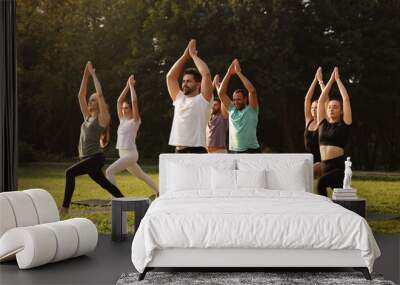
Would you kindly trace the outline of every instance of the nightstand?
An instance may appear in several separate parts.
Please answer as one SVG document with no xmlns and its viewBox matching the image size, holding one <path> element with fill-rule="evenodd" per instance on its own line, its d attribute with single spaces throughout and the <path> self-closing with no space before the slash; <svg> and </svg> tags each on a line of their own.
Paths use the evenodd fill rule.
<svg viewBox="0 0 400 285">
<path fill-rule="evenodd" d="M 358 214 L 364 218 L 366 217 L 366 199 L 362 198 L 355 198 L 353 199 L 332 199 L 333 202 L 338 204 L 345 208 L 354 212 Z"/>
<path fill-rule="evenodd" d="M 126 216 L 125 212 L 130 211 L 135 211 L 135 233 L 138 227 L 148 208 L 150 203 L 150 199 L 143 197 L 124 197 L 120 198 L 112 198 L 112 241 L 122 241 L 127 238 L 127 234 L 123 232 L 126 227 Z"/>
</svg>

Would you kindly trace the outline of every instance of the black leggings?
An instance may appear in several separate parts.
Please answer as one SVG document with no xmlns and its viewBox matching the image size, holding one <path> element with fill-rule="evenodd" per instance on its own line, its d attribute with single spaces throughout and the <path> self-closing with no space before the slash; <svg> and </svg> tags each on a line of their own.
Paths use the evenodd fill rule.
<svg viewBox="0 0 400 285">
<path fill-rule="evenodd" d="M 111 194 L 115 197 L 123 197 L 123 195 L 118 188 L 109 181 L 104 175 L 102 168 L 105 163 L 104 153 L 98 153 L 93 155 L 83 158 L 78 162 L 70 167 L 66 171 L 66 179 L 64 199 L 63 203 L 63 207 L 69 207 L 74 190 L 75 186 L 75 177 L 81 175 L 88 174 L 92 180 L 93 180 L 103 188 L 107 190 Z"/>
<path fill-rule="evenodd" d="M 345 156 L 341 156 L 336 158 L 328 160 L 322 161 L 321 162 L 322 171 L 322 175 L 319 179 L 317 184 L 318 194 L 325 196 L 327 196 L 327 187 L 334 188 L 340 188 L 343 186 L 344 172 L 344 166 Z"/>
</svg>

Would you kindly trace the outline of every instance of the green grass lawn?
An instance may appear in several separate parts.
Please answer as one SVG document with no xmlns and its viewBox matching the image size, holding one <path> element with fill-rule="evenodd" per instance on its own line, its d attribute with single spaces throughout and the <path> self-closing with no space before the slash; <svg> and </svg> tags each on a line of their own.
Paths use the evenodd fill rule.
<svg viewBox="0 0 400 285">
<path fill-rule="evenodd" d="M 64 195 L 65 179 L 65 170 L 69 164 L 64 165 L 56 164 L 52 165 L 46 164 L 36 164 L 34 165 L 18 167 L 18 189 L 21 190 L 31 188 L 41 188 L 50 192 L 54 198 L 58 207 L 60 207 L 62 203 Z M 91 199 L 110 199 L 111 195 L 95 183 L 87 175 L 76 177 L 75 191 L 73 195 L 72 201 Z M 85 217 L 91 220 L 96 224 L 97 228 L 100 233 L 111 233 L 111 207 L 89 207 L 70 204 L 71 211 L 104 209 L 110 209 L 108 213 L 101 212 L 97 213 L 83 214 L 79 213 L 66 215 L 60 218 L 65 219 L 76 217 Z M 121 174 L 117 175 L 117 183 L 122 193 L 126 196 L 139 196 L 147 197 L 153 194 L 152 190 L 142 181 L 134 177 L 126 171 Z M 158 183 L 158 166 L 147 166 L 142 168 Z M 128 213 L 128 223 L 133 225 L 134 213 Z"/>
<path fill-rule="evenodd" d="M 367 199 L 367 211 L 376 212 L 399 215 L 400 217 L 400 178 L 397 176 L 382 176 L 373 174 L 364 173 L 355 176 L 352 182 L 352 186 L 358 189 L 358 195 Z M 21 190 L 31 188 L 42 188 L 48 190 L 53 196 L 59 208 L 63 199 L 65 182 L 64 173 L 67 165 L 61 165 L 37 164 L 35 165 L 23 166 L 18 169 L 18 188 Z M 110 195 L 86 175 L 76 178 L 76 186 L 72 201 L 88 199 L 110 199 Z M 135 178 L 127 172 L 124 172 L 117 176 L 117 182 L 119 187 L 125 196 L 148 196 L 152 195 L 151 189 L 143 182 Z M 74 217 L 86 217 L 92 220 L 96 225 L 100 233 L 111 233 L 111 211 L 108 212 L 68 215 L 62 217 L 62 219 Z M 375 232 L 392 233 L 400 233 L 400 218 L 384 221 L 368 221 L 371 227 Z M 158 166 L 147 166 L 142 168 L 158 183 Z M 91 207 L 79 206 L 71 204 L 71 210 L 95 210 L 95 208 L 110 209 L 110 207 Z M 128 214 L 128 222 L 132 225 L 133 218 L 133 214 Z"/>
</svg>

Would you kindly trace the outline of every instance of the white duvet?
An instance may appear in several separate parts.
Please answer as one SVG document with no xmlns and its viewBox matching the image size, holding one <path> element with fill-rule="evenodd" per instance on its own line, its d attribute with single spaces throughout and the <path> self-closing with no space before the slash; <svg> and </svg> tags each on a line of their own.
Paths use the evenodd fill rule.
<svg viewBox="0 0 400 285">
<path fill-rule="evenodd" d="M 221 191 L 213 193 L 190 191 L 166 193 L 152 203 L 141 223 L 134 238 L 132 246 L 132 261 L 136 269 L 141 273 L 152 259 L 154 250 L 169 248 L 271 248 L 278 249 L 282 248 L 297 249 L 359 249 L 371 273 L 374 261 L 380 255 L 380 251 L 365 219 L 354 213 L 332 202 L 328 198 L 306 192 L 294 191 L 274 191 L 262 189 L 250 189 L 230 192 Z"/>
</svg>

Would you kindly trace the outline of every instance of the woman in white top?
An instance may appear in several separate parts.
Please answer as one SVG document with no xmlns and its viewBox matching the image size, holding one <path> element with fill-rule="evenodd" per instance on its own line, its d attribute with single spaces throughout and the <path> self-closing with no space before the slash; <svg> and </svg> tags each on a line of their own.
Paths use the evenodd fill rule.
<svg viewBox="0 0 400 285">
<path fill-rule="evenodd" d="M 125 87 L 117 101 L 117 110 L 120 123 L 118 130 L 117 144 L 116 147 L 119 151 L 120 158 L 112 164 L 106 169 L 106 176 L 115 186 L 116 184 L 115 174 L 127 169 L 132 174 L 146 183 L 150 186 L 157 197 L 159 192 L 157 186 L 148 174 L 146 174 L 137 163 L 138 159 L 138 153 L 135 140 L 141 122 L 138 107 L 136 91 L 134 87 L 135 83 L 133 75 L 131 75 Z M 131 97 L 131 105 L 125 99 L 130 89 Z"/>
</svg>

